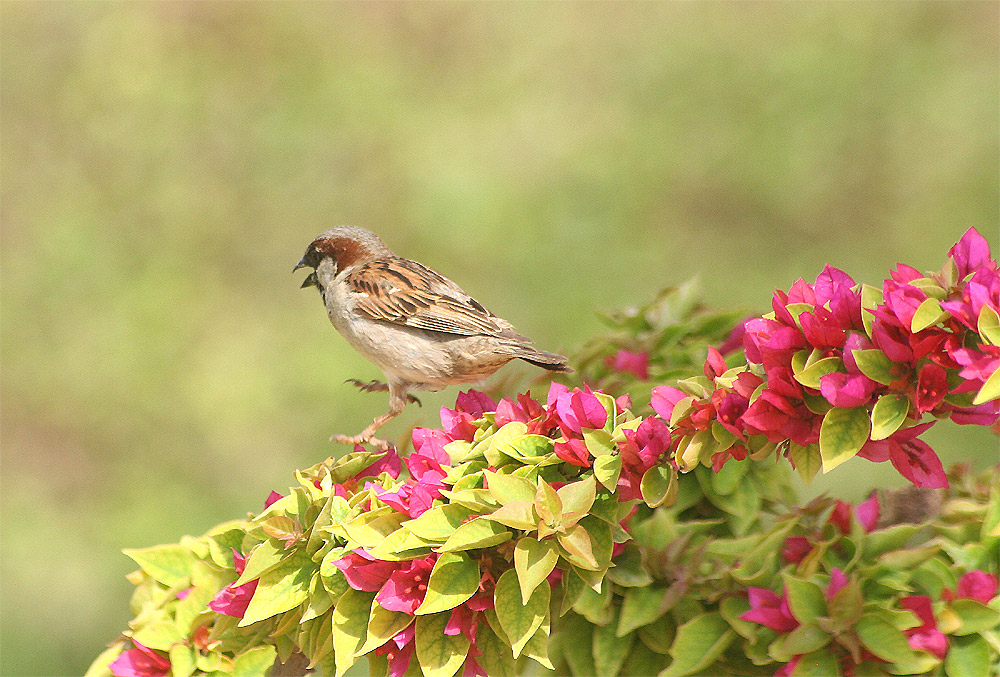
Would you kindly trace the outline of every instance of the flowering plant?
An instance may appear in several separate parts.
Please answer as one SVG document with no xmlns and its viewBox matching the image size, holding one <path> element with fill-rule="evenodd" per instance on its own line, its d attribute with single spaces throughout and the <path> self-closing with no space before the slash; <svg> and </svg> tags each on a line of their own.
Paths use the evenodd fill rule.
<svg viewBox="0 0 1000 677">
<path fill-rule="evenodd" d="M 666 292 L 645 308 L 609 318 L 618 331 L 585 347 L 578 364 L 584 385 L 551 383 L 543 400 L 524 393 L 496 400 L 471 390 L 442 412 L 440 429 L 414 429 L 410 454 L 356 450 L 299 472 L 287 495 L 271 494 L 261 514 L 170 545 L 125 552 L 138 564 L 131 627 L 95 661 L 88 675 L 303 674 L 310 669 L 339 677 L 365 656 L 371 675 L 516 675 L 528 669 L 578 675 L 750 675 L 987 674 L 1000 668 L 1000 606 L 997 549 L 1000 544 L 1000 476 L 996 469 L 978 477 L 959 467 L 948 474 L 920 434 L 943 417 L 961 424 L 996 425 L 1000 398 L 1000 275 L 983 239 L 971 229 L 951 251 L 943 271 L 926 276 L 900 265 L 880 290 L 855 284 L 845 273 L 829 267 L 813 282 L 775 293 L 772 314 L 739 322 L 696 306 L 687 287 Z M 823 496 L 800 506 L 789 480 L 789 464 L 808 480 L 855 457 L 890 462 L 915 488 L 875 494 L 856 506 Z M 701 375 L 677 380 L 676 370 L 693 366 L 707 352 Z"/>
</svg>

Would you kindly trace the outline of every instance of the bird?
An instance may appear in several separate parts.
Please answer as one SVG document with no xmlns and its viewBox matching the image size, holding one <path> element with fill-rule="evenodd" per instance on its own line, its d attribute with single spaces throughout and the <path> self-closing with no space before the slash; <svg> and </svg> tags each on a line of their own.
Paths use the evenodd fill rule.
<svg viewBox="0 0 1000 677">
<path fill-rule="evenodd" d="M 510 360 L 519 359 L 552 372 L 573 372 L 566 357 L 534 347 L 530 338 L 516 332 L 511 323 L 493 314 L 453 282 L 423 264 L 395 255 L 377 235 L 362 227 L 343 225 L 329 228 L 314 238 L 293 270 L 312 268 L 300 287 L 317 287 L 332 324 L 354 349 L 381 369 L 386 382 L 347 380 L 365 391 L 389 391 L 389 410 L 372 421 L 361 433 L 353 436 L 334 434 L 329 441 L 355 445 L 368 443 L 382 450 L 392 446 L 374 434 L 403 410 L 409 401 L 420 403 L 410 391 L 438 391 L 450 385 L 482 382 Z"/>
</svg>

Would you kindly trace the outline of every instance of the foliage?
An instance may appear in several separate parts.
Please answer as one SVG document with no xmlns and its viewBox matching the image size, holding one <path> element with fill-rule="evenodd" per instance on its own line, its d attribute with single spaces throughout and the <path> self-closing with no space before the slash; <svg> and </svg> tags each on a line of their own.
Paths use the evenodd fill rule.
<svg viewBox="0 0 1000 677">
<path fill-rule="evenodd" d="M 284 497 L 273 493 L 261 514 L 170 545 L 126 552 L 138 565 L 131 628 L 94 663 L 89 675 L 263 674 L 273 665 L 297 664 L 339 677 L 364 655 L 374 675 L 439 677 L 520 674 L 530 664 L 572 675 L 774 674 L 778 675 L 983 674 L 1000 667 L 1000 602 L 996 553 L 1000 543 L 1000 470 L 975 477 L 959 467 L 946 476 L 930 447 L 918 440 L 924 414 L 980 425 L 996 424 L 1000 274 L 981 237 L 971 229 L 953 249 L 942 273 L 924 277 L 901 265 L 884 285 L 881 303 L 835 268 L 775 296 L 774 314 L 745 321 L 719 349 L 709 347 L 703 375 L 652 388 L 650 406 L 634 404 L 625 386 L 691 356 L 696 335 L 717 341 L 729 324 L 689 303 L 681 291 L 666 293 L 644 310 L 613 319 L 625 332 L 589 346 L 582 363 L 585 378 L 621 394 L 551 383 L 544 403 L 527 393 L 495 401 L 475 390 L 460 394 L 454 409 L 442 408 L 442 429 L 416 428 L 410 455 L 362 449 L 296 473 L 297 484 Z M 798 506 L 783 456 L 807 479 L 856 456 L 890 461 L 915 487 L 910 493 L 873 495 L 857 506 L 822 497 Z M 747 360 L 730 368 L 721 354 L 743 342 Z M 913 511 L 911 503 L 930 497 L 933 509 Z M 885 397 L 898 407 L 883 418 Z"/>
</svg>

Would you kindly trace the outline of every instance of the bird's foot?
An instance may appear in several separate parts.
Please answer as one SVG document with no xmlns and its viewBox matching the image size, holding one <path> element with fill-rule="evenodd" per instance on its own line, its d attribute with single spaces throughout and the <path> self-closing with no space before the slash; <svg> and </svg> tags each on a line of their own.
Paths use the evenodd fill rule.
<svg viewBox="0 0 1000 677">
<path fill-rule="evenodd" d="M 351 436 L 339 434 L 334 434 L 329 439 L 330 442 L 346 444 L 353 446 L 360 444 L 370 444 L 380 450 L 385 450 L 393 445 L 388 441 L 373 437 L 366 437 L 364 434 Z"/>
<path fill-rule="evenodd" d="M 386 383 L 375 380 L 364 382 L 358 379 L 348 379 L 344 382 L 355 386 L 364 392 L 380 392 L 387 391 L 389 388 Z M 420 400 L 411 394 L 407 393 L 407 401 L 414 403 L 422 407 Z"/>
</svg>

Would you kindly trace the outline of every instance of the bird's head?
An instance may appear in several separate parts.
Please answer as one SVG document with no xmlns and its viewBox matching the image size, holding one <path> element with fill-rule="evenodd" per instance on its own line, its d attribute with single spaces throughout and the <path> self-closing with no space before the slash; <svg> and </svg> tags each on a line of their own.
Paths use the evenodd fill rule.
<svg viewBox="0 0 1000 677">
<path fill-rule="evenodd" d="M 306 266 L 315 269 L 303 280 L 302 288 L 313 286 L 320 287 L 320 281 L 317 275 L 321 268 L 328 268 L 330 276 L 335 276 L 339 272 L 381 255 L 392 254 L 382 240 L 373 233 L 363 228 L 351 226 L 337 226 L 321 233 L 308 246 L 305 253 L 293 269 L 293 272 Z"/>
</svg>

